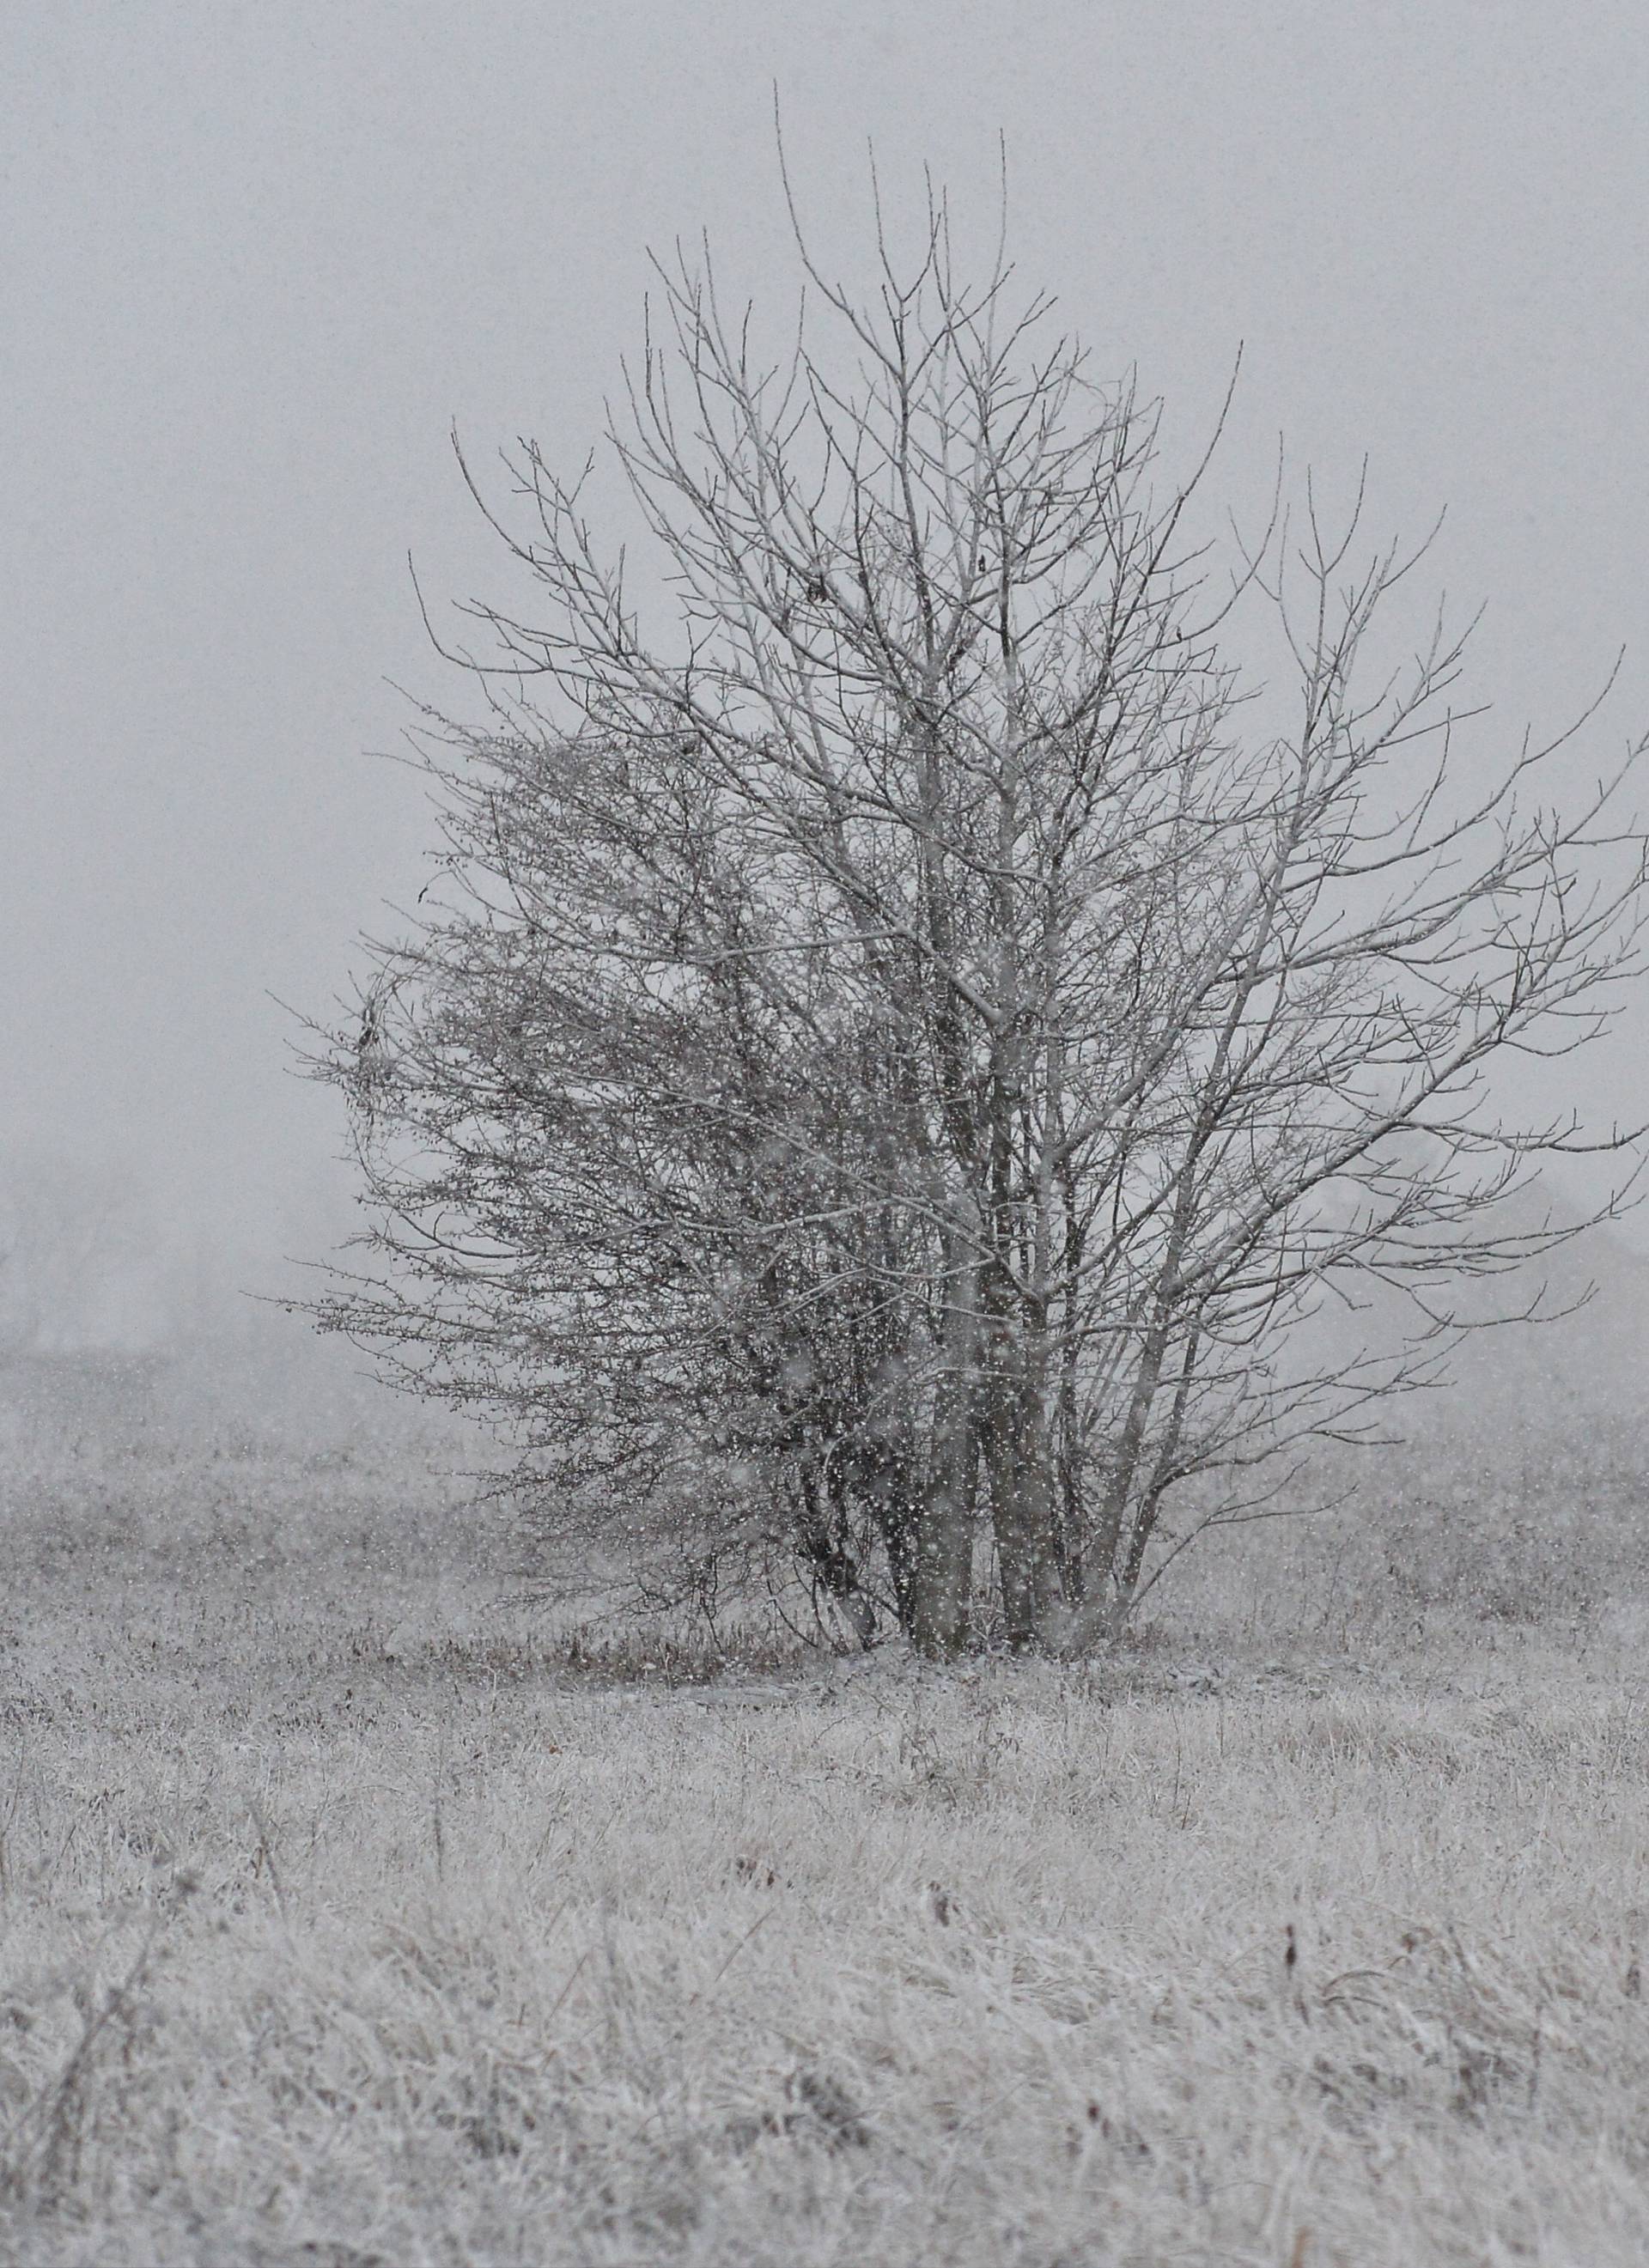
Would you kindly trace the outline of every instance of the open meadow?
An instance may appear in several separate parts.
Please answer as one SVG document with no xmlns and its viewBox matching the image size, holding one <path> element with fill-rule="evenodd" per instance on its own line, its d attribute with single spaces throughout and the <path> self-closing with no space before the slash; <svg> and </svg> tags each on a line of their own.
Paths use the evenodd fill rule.
<svg viewBox="0 0 1649 2268">
<path fill-rule="evenodd" d="M 1080 1671 L 987 1657 L 953 1672 L 917 1671 L 895 1647 L 847 1660 L 753 1638 L 718 1666 L 689 1631 L 579 1637 L 512 1594 L 509 1545 L 436 1458 L 254 1454 L 247 1448 L 11 1464 L 0 1695 L 0 2259 L 33 2267 L 455 2268 L 458 2263 L 1078 2264 L 1636 2268 L 1648 2255 L 1649 1671 L 1624 1577 L 1564 1590 L 1550 1557 L 1465 1596 L 1403 1530 L 1353 1529 L 1327 1557 L 1282 1525 L 1187 1580 L 1127 1650 Z"/>
</svg>

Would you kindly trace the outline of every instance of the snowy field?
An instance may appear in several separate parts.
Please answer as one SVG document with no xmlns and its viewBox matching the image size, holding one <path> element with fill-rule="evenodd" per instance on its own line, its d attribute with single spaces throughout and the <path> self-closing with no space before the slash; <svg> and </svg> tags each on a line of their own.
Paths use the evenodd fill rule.
<svg viewBox="0 0 1649 2268">
<path fill-rule="evenodd" d="M 891 1648 L 849 1661 L 761 1646 L 713 1671 L 688 1632 L 578 1644 L 509 1594 L 508 1554 L 434 1461 L 134 1453 L 101 1462 L 83 1448 L 48 1468 L 14 1457 L 5 1494 L 10 1575 L 0 1624 L 0 2259 L 18 2264 L 393 2268 L 464 2263 L 1078 2264 L 1636 2268 L 1649 2254 L 1649 2017 L 1639 1980 L 1649 1923 L 1649 1681 L 1640 1616 L 1597 1550 L 1510 1558 L 1471 1593 L 1395 1513 L 1325 1556 L 1282 1527 L 1187 1583 L 1124 1654 L 1079 1673 L 999 1660 L 919 1675 Z"/>
</svg>

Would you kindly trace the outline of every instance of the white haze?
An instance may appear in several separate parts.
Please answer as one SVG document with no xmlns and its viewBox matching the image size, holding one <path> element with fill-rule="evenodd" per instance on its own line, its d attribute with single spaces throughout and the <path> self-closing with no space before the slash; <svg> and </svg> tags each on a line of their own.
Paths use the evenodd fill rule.
<svg viewBox="0 0 1649 2268">
<path fill-rule="evenodd" d="M 1263 506 L 1277 432 L 1343 497 L 1370 456 L 1372 528 L 1420 531 L 1451 507 L 1432 564 L 1463 609 L 1487 600 L 1472 679 L 1498 718 L 1472 762 L 1570 717 L 1629 651 L 1609 712 L 1565 777 L 1574 787 L 1649 718 L 1649 396 L 1642 387 L 1649 22 L 1638 9 L 1360 7 L 853 5 L 424 6 L 24 4 L 0 27 L 5 170 L 0 674 L 6 688 L 0 849 L 0 1153 L 130 1189 L 144 1255 L 99 1324 L 57 1314 L 60 1340 L 195 1329 L 240 1286 L 290 1287 L 280 1256 L 325 1250 L 347 1219 L 333 1099 L 290 1075 L 291 1005 L 320 1013 L 347 984 L 353 933 L 416 895 L 431 822 L 413 776 L 364 752 L 393 747 L 407 712 L 389 681 L 438 701 L 453 690 L 423 636 L 405 559 L 437 600 L 511 587 L 447 453 L 454 421 L 476 459 L 528 432 L 561 464 L 582 460 L 641 332 L 647 250 L 708 230 L 726 291 L 783 315 L 797 284 L 772 145 L 777 86 L 794 171 L 827 264 L 852 276 L 868 261 L 867 136 L 897 211 L 909 212 L 928 161 L 982 244 L 991 227 L 998 132 L 1010 152 L 1013 238 L 1026 279 L 1049 284 L 1107 373 L 1136 362 L 1182 452 L 1208 431 L 1240 341 L 1245 371 L 1214 483 L 1251 513 Z M 1592 1057 L 1530 1086 L 1598 1128 L 1649 1112 L 1647 999 Z"/>
</svg>

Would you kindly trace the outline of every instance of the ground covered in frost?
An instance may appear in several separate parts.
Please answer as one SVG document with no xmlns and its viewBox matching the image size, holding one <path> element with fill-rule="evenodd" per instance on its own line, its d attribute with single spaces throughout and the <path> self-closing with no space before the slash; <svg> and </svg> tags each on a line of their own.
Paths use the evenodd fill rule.
<svg viewBox="0 0 1649 2268">
<path fill-rule="evenodd" d="M 1649 2018 L 1639 1965 L 1649 1922 L 1649 1672 L 1630 1615 L 1601 1608 L 1563 1627 L 1408 1602 L 1382 1622 L 1334 1602 L 1309 1629 L 1286 1586 L 1159 1626 L 1151 1643 L 1081 1673 L 991 1660 L 936 1675 L 898 1657 L 746 1660 L 713 1676 L 682 1645 L 570 1646 L 504 1589 L 438 1473 L 300 1469 L 261 1460 L 13 1487 L 0 1664 L 0 2261 L 77 2268 L 423 2268 L 423 2264 L 861 2264 L 1422 2268 L 1426 2263 L 1638 2268 L 1649 2255 Z"/>
</svg>

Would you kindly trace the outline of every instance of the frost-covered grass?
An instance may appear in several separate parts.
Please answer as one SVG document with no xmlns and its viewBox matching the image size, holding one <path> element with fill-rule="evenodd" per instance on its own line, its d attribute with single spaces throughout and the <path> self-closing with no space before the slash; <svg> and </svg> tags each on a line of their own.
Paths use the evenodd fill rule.
<svg viewBox="0 0 1649 2268">
<path fill-rule="evenodd" d="M 1262 2268 L 1521 2263 L 1636 2268 L 1649 2256 L 1649 2017 L 1639 1967 L 1649 1934 L 1649 1665 L 1619 1602 L 1559 1624 L 1403 1594 L 1380 1609 L 1380 1552 L 1365 1541 L 1334 1580 L 1292 1541 L 1203 1577 L 1145 1645 L 1088 1674 L 996 1660 L 920 1675 L 890 1651 L 845 1664 L 762 1655 L 694 1683 L 681 1647 L 638 1638 L 604 1663 L 497 1601 L 500 1567 L 434 1471 L 204 1459 L 14 1476 L 4 1507 L 11 1577 L 0 1626 L 0 2258 L 34 2268 L 458 2264 L 1251 2264 Z"/>
</svg>

